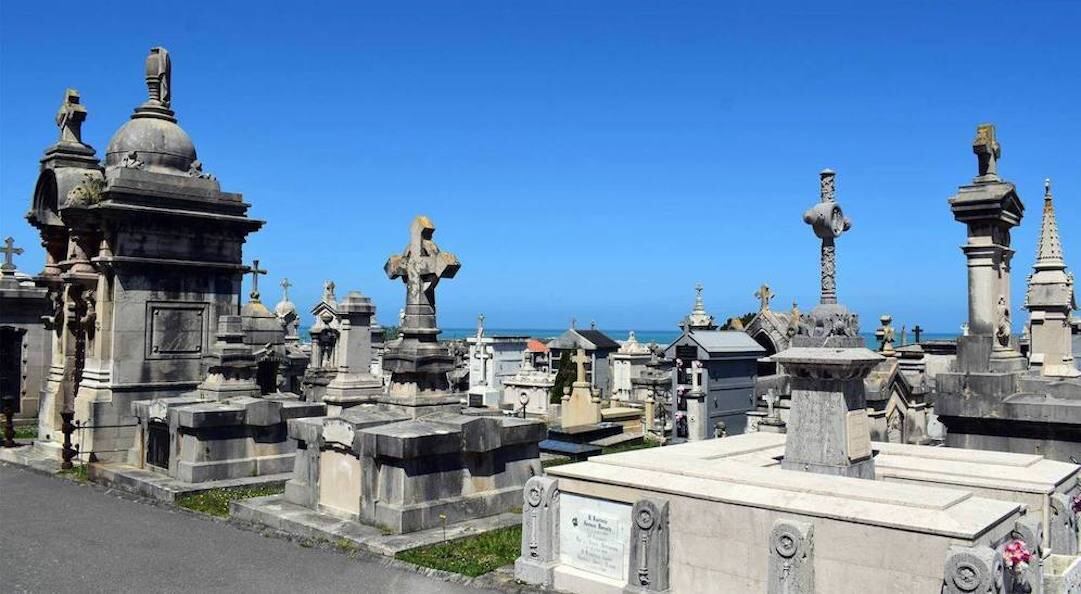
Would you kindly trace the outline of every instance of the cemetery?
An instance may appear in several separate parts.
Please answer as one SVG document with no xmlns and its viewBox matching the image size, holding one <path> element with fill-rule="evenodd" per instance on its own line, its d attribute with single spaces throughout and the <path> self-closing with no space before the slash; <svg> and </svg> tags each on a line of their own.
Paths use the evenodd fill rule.
<svg viewBox="0 0 1081 594">
<path fill-rule="evenodd" d="M 1012 231 L 1024 221 L 1023 189 L 1000 174 L 1001 149 L 994 124 L 978 124 L 972 146 L 977 173 L 942 204 L 963 227 L 968 313 L 955 339 L 928 339 L 883 312 L 869 330 L 841 298 L 838 250 L 856 229 L 837 199 L 838 173 L 827 168 L 818 174 L 818 200 L 801 215 L 819 249 L 791 255 L 818 269 L 818 304 L 775 309 L 773 288 L 760 284 L 755 313 L 721 326 L 707 309 L 703 285 L 696 284 L 693 306 L 666 343 L 576 324 L 550 335 L 486 328 L 482 313 L 472 334 L 448 340 L 437 319 L 437 289 L 470 269 L 444 246 L 471 232 L 458 220 L 439 235 L 426 214 L 384 223 L 407 232 L 405 247 L 386 258 L 381 276 L 405 289 L 402 303 L 379 303 L 359 289 L 343 293 L 328 279 L 315 306 L 302 310 L 289 299 L 290 280 L 281 278 L 282 299 L 271 308 L 261 301 L 270 265 L 244 256 L 245 244 L 269 222 L 251 217 L 252 205 L 207 170 L 173 108 L 173 61 L 165 47 L 153 47 L 143 62 L 146 93 L 100 155 L 82 136 L 89 111 L 77 89 L 65 89 L 56 119 L 57 140 L 45 149 L 25 217 L 45 249 L 40 273 L 8 236 L 0 269 L 0 389 L 4 426 L 0 462 L 84 480 L 143 498 L 219 516 L 244 527 L 472 575 L 503 572 L 508 589 L 581 593 L 1079 593 L 1081 588 L 1081 335 L 1075 287 L 1060 237 L 1081 229 L 1058 219 L 1051 181 L 1044 184 L 1036 257 L 1023 305 L 1011 303 Z M 355 259 L 334 275 L 355 276 L 379 263 Z M 454 566 L 429 558 L 486 556 L 497 559 Z M 376 311 L 397 311 L 394 328 L 380 326 Z M 799 230 L 796 212 L 781 226 Z"/>
</svg>

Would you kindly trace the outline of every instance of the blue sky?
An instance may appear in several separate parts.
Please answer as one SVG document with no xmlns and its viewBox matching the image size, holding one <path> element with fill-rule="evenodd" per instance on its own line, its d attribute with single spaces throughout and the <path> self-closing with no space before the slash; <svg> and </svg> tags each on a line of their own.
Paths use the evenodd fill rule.
<svg viewBox="0 0 1081 594">
<path fill-rule="evenodd" d="M 386 257 L 404 246 L 411 217 L 427 213 L 437 224 L 436 241 L 464 262 L 458 277 L 440 284 L 440 323 L 445 327 L 469 326 L 484 311 L 490 327 L 564 327 L 572 316 L 610 328 L 669 329 L 690 309 L 695 282 L 704 283 L 708 308 L 719 318 L 755 309 L 758 284 L 767 281 L 778 295 L 775 307 L 818 302 L 818 242 L 800 217 L 817 199 L 817 172 L 826 166 L 838 171 L 838 199 L 855 226 L 839 243 L 839 295 L 871 331 L 886 311 L 900 324 L 954 333 L 966 316 L 963 226 L 953 221 L 945 199 L 976 173 L 970 146 L 978 122 L 994 121 L 1004 150 L 1000 172 L 1017 185 L 1028 212 L 1015 234 L 1014 303 L 1021 304 L 1038 234 L 1043 178 L 1052 177 L 1067 261 L 1081 270 L 1081 35 L 1081 2 L 851 2 L 847 3 L 577 2 L 220 3 L 182 8 L 173 3 L 1 3 L 0 8 L 0 233 L 28 248 L 20 267 L 37 273 L 43 260 L 34 231 L 24 222 L 42 151 L 56 139 L 53 117 L 65 87 L 77 87 L 89 112 L 83 136 L 102 156 L 110 136 L 146 97 L 141 65 L 150 46 L 165 45 L 173 60 L 173 107 L 205 166 L 228 191 L 242 192 L 266 227 L 250 238 L 244 253 L 271 270 L 269 285 L 288 275 L 298 306 L 314 304 L 325 278 L 374 297 L 382 321 L 395 322 L 405 291 L 381 272 Z M 277 290 L 263 290 L 264 301 L 275 302 Z"/>
</svg>

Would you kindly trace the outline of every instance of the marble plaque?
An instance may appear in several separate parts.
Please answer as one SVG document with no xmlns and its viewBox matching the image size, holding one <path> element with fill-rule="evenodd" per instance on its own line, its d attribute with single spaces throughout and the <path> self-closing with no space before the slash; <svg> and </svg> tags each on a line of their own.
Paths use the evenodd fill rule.
<svg viewBox="0 0 1081 594">
<path fill-rule="evenodd" d="M 208 324 L 207 303 L 172 303 L 150 302 L 147 306 L 148 327 L 147 338 L 147 359 L 174 358 L 200 358 L 203 354 L 203 348 L 206 342 Z"/>
<path fill-rule="evenodd" d="M 846 434 L 848 455 L 850 460 L 860 460 L 868 457 L 872 454 L 870 435 L 869 419 L 866 410 L 848 411 L 846 418 Z"/>
<path fill-rule="evenodd" d="M 632 506 L 628 504 L 570 494 L 563 494 L 560 503 L 559 551 L 561 563 L 619 581 L 624 581 L 629 560 L 629 539 Z"/>
</svg>

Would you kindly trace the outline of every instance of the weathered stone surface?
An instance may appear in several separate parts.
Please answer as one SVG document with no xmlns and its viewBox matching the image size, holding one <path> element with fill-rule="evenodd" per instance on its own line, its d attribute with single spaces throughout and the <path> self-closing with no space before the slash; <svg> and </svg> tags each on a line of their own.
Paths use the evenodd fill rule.
<svg viewBox="0 0 1081 594">
<path fill-rule="evenodd" d="M 998 551 L 986 546 L 965 547 L 961 546 L 951 546 L 948 553 L 943 581 L 942 594 L 999 594 L 1003 592 L 1004 584 L 1004 569 L 1001 555 Z"/>
<path fill-rule="evenodd" d="M 628 585 L 625 591 L 629 593 L 662 592 L 669 592 L 669 556 L 670 552 L 669 515 L 669 505 L 666 500 L 652 499 L 643 499 L 636 502 L 632 510 L 632 523 L 630 539 L 630 553 L 627 579 Z"/>
<path fill-rule="evenodd" d="M 557 479 L 539 476 L 531 478 L 527 481 L 523 492 L 524 498 L 522 509 L 522 540 L 521 555 L 515 562 L 515 578 L 525 583 L 550 587 L 553 582 L 552 571 L 559 559 L 559 488 Z"/>
<path fill-rule="evenodd" d="M 815 590 L 814 549 L 814 526 L 807 522 L 785 519 L 779 519 L 774 522 L 769 539 L 769 551 L 768 590 L 769 594 L 813 594 Z"/>
</svg>

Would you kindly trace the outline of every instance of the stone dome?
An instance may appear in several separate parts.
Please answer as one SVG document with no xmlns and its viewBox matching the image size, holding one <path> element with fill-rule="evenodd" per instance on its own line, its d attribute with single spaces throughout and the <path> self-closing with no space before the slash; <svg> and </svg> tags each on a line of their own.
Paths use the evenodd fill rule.
<svg viewBox="0 0 1081 594">
<path fill-rule="evenodd" d="M 297 310 L 295 304 L 287 299 L 284 299 L 275 305 L 275 313 L 279 318 L 283 318 L 290 314 L 297 314 Z"/>
<path fill-rule="evenodd" d="M 135 116 L 121 127 L 113 136 L 106 151 L 106 167 L 131 166 L 161 173 L 188 174 L 197 158 L 194 144 L 186 132 L 170 119 L 158 117 L 147 117 L 137 112 Z"/>
</svg>

